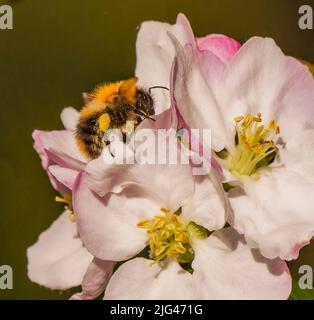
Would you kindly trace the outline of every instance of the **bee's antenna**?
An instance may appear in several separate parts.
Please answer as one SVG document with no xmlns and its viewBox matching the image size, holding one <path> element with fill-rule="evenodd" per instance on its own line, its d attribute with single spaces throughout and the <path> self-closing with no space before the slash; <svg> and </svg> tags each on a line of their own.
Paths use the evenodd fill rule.
<svg viewBox="0 0 314 320">
<path fill-rule="evenodd" d="M 138 115 L 142 115 L 145 119 L 149 119 L 153 121 L 157 121 L 156 120 L 152 118 L 142 111 L 140 110 L 135 110 L 135 111 Z"/>
<path fill-rule="evenodd" d="M 152 86 L 154 87 L 150 87 L 149 90 L 149 94 L 151 94 L 151 90 L 154 89 L 164 89 L 169 91 L 170 89 L 166 87 L 162 86 Z"/>
</svg>

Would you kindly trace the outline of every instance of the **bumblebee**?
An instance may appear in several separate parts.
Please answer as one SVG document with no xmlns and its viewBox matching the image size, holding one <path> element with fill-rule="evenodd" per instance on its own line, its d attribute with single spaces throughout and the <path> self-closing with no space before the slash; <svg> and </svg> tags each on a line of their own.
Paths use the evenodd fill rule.
<svg viewBox="0 0 314 320">
<path fill-rule="evenodd" d="M 119 129 L 125 138 L 127 133 L 126 126 L 126 121 L 133 121 L 134 127 L 140 124 L 146 118 L 151 118 L 155 114 L 154 107 L 154 102 L 150 92 L 151 88 L 147 91 L 137 86 L 137 78 L 130 79 L 113 83 L 110 83 L 98 86 L 91 94 L 85 95 L 86 105 L 81 109 L 79 121 L 76 130 L 76 137 L 77 143 L 80 149 L 88 158 L 93 159 L 97 158 L 101 153 L 103 149 L 109 142 L 104 141 L 104 135 L 108 129 Z"/>
</svg>

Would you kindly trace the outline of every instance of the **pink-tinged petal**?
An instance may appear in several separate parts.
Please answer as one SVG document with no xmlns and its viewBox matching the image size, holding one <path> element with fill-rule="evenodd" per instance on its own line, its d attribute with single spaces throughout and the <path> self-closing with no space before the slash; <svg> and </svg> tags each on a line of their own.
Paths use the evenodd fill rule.
<svg viewBox="0 0 314 320">
<path fill-rule="evenodd" d="M 314 129 L 314 79 L 308 68 L 297 60 L 291 57 L 286 57 L 285 64 L 286 79 L 281 91 L 278 94 L 278 103 L 275 117 L 281 130 L 281 135 L 286 143 L 287 142 L 296 136 L 300 135 L 301 131 L 306 130 L 310 128 Z"/>
<path fill-rule="evenodd" d="M 177 133 L 181 138 L 181 142 L 184 146 L 190 150 L 194 157 L 198 158 L 200 160 L 195 161 L 194 164 L 198 164 L 202 162 L 206 162 L 211 169 L 214 169 L 215 173 L 222 177 L 223 171 L 221 167 L 215 158 L 211 156 L 212 151 L 207 147 L 211 143 L 207 144 L 206 138 L 202 138 L 202 132 L 196 129 L 197 135 L 195 135 L 195 131 L 190 128 L 178 111 L 177 115 L 178 117 L 178 127 L 181 128 Z M 188 143 L 183 142 L 188 140 Z M 193 167 L 193 160 L 192 165 Z M 173 108 L 173 106 L 170 107 Z"/>
<path fill-rule="evenodd" d="M 128 183 L 126 176 L 128 174 L 129 166 L 124 164 L 119 164 L 114 162 L 114 158 L 111 154 L 108 148 L 103 151 L 101 156 L 94 160 L 90 161 L 86 167 L 87 179 L 87 183 L 90 189 L 97 193 L 101 198 L 110 192 L 113 193 L 120 193 Z"/>
<path fill-rule="evenodd" d="M 159 299 L 168 300 L 181 299 L 179 300 L 195 299 L 193 282 L 191 274 L 181 268 L 178 263 L 168 260 L 164 261 L 163 266 L 159 263 L 151 265 L 151 260 L 140 258 L 135 258 L 125 263 L 115 272 L 110 281 L 105 292 L 105 299 L 116 300 L 133 300 L 137 299 L 141 300 L 161 300 Z"/>
<path fill-rule="evenodd" d="M 67 107 L 63 109 L 60 116 L 61 118 L 61 120 L 66 130 L 75 130 L 79 120 L 79 112 L 75 109 L 72 107 Z"/>
<path fill-rule="evenodd" d="M 61 184 L 63 185 L 70 190 L 72 190 L 74 186 L 74 184 L 79 172 L 77 170 L 73 170 L 68 168 L 61 167 L 57 165 L 52 165 L 48 167 L 48 169 L 49 173 Z"/>
<path fill-rule="evenodd" d="M 198 155 L 212 167 L 218 174 L 222 175 L 222 171 L 219 165 L 216 160 L 211 157 L 211 151 L 207 148 L 203 146 L 206 145 L 206 140 L 207 139 L 203 138 L 204 141 L 200 142 L 200 138 L 202 134 L 199 130 L 197 138 L 194 132 L 192 132 L 191 128 L 185 120 L 181 114 L 178 107 L 175 96 L 175 90 L 176 82 L 175 84 L 177 69 L 177 61 L 174 61 L 172 66 L 170 79 L 171 78 L 170 88 L 171 98 L 171 105 L 169 111 L 172 121 L 170 121 L 171 125 L 169 127 L 177 130 L 180 129 L 182 133 L 181 142 L 184 144 L 182 139 L 186 139 L 189 144 L 184 146 L 189 149 L 197 155 Z M 166 115 L 166 112 L 163 113 Z M 207 143 L 210 144 L 210 142 Z"/>
<path fill-rule="evenodd" d="M 267 121 L 275 111 L 277 94 L 278 94 L 285 78 L 284 69 L 285 58 L 281 50 L 278 48 L 273 40 L 269 38 L 265 38 L 253 37 L 244 44 L 226 67 L 225 75 L 221 82 L 221 89 L 225 92 L 224 96 L 218 96 L 220 108 L 223 110 L 230 124 L 233 125 L 235 117 L 250 113 L 255 114 L 262 112 L 263 120 Z"/>
<path fill-rule="evenodd" d="M 240 49 L 241 45 L 238 41 L 224 35 L 218 34 L 213 34 L 197 39 L 197 45 L 199 50 L 204 51 L 209 51 L 216 55 L 220 60 L 226 64 L 230 61 L 236 52 Z"/>
<path fill-rule="evenodd" d="M 44 170 L 46 170 L 51 183 L 54 188 L 61 193 L 68 193 L 69 187 L 63 184 L 60 180 L 61 177 L 57 178 L 47 168 L 52 165 L 57 165 L 63 168 L 68 168 L 72 170 L 80 171 L 84 169 L 86 160 L 82 156 L 76 145 L 73 131 L 66 130 L 54 131 L 43 131 L 35 130 L 32 135 L 34 140 L 34 147 L 41 159 Z"/>
<path fill-rule="evenodd" d="M 303 247 L 308 245 L 310 244 L 310 240 L 307 241 L 304 241 L 300 243 L 295 245 L 296 246 L 292 248 L 291 255 L 293 258 L 294 256 L 296 260 L 299 256 L 300 251 Z"/>
<path fill-rule="evenodd" d="M 290 138 L 285 145 L 285 147 L 279 151 L 280 158 L 280 162 L 288 169 L 297 173 L 309 182 L 314 183 L 314 129 L 309 129 L 303 131 L 296 135 Z"/>
<path fill-rule="evenodd" d="M 265 257 L 272 258 L 279 257 L 286 260 L 296 259 L 298 256 L 298 248 L 310 240 L 314 234 L 314 205 L 312 199 L 314 192 L 314 183 L 308 181 L 301 175 L 296 172 L 284 167 L 279 167 L 263 174 L 258 181 L 253 181 L 249 179 L 244 182 L 244 191 L 234 189 L 228 192 L 231 205 L 233 209 L 233 216 L 229 222 L 241 233 L 244 234 L 248 243 L 252 247 L 259 248 L 261 252 Z"/>
<path fill-rule="evenodd" d="M 107 165 L 105 161 L 98 159 L 89 163 L 88 172 L 76 180 L 76 185 L 73 192 L 73 201 L 74 211 L 77 217 L 80 234 L 86 247 L 96 256 L 101 259 L 118 261 L 132 257 L 144 247 L 148 236 L 136 227 L 139 221 L 148 217 L 152 218 L 159 213 L 161 207 L 174 211 L 186 204 L 193 195 L 194 191 L 194 182 L 190 165 L 186 164 L 144 164 L 139 151 L 138 162 L 133 165 Z M 178 143 L 175 136 L 171 136 L 168 142 L 168 151 L 173 149 L 177 152 Z M 92 193 L 91 189 L 97 191 Z M 132 242 L 128 241 L 131 237 Z"/>
<path fill-rule="evenodd" d="M 83 170 L 87 161 L 77 147 L 74 135 L 74 132 L 68 130 L 52 131 L 43 131 L 35 130 L 33 133 L 34 147 L 40 156 L 42 161 L 43 168 L 46 170 L 50 164 L 57 164 L 61 166 L 66 167 L 77 170 Z"/>
<path fill-rule="evenodd" d="M 100 196 L 105 196 L 108 192 L 120 193 L 127 185 L 137 185 L 142 189 L 148 192 L 164 206 L 171 210 L 176 210 L 183 205 L 192 197 L 194 190 L 194 183 L 191 169 L 188 158 L 180 148 L 175 131 L 158 131 L 158 136 L 156 132 L 147 129 L 135 132 L 140 134 L 144 133 L 149 135 L 156 143 L 158 137 L 158 149 L 155 143 L 153 143 L 135 145 L 135 162 L 133 165 L 121 164 L 107 164 L 111 161 L 107 153 L 95 160 L 90 162 L 86 168 L 88 184 L 88 186 Z M 134 139 L 139 142 L 142 141 L 139 136 Z M 156 164 L 161 162 L 166 164 L 158 164 Z"/>
<path fill-rule="evenodd" d="M 58 181 L 54 175 L 48 170 L 47 169 L 47 173 L 51 184 L 53 188 L 61 194 L 69 193 L 71 191 L 69 191 L 70 189 Z"/>
<path fill-rule="evenodd" d="M 214 150 L 219 151 L 224 146 L 231 149 L 234 138 L 234 118 L 240 115 L 261 113 L 266 124 L 272 119 L 276 119 L 281 129 L 281 136 L 285 142 L 293 135 L 297 134 L 306 128 L 313 127 L 311 120 L 314 116 L 313 102 L 314 98 L 314 80 L 307 67 L 296 60 L 285 56 L 272 39 L 255 37 L 246 42 L 238 51 L 226 66 L 222 66 L 206 51 L 196 52 L 187 48 L 178 50 L 178 56 L 175 75 L 175 96 L 179 111 L 190 127 L 195 128 L 205 128 L 212 129 Z M 217 138 L 220 138 L 222 143 L 217 145 Z M 298 106 L 298 113 L 295 112 L 295 106 Z"/>
<path fill-rule="evenodd" d="M 191 28 L 186 18 L 182 14 L 178 16 L 176 25 L 152 21 L 143 22 L 139 31 L 136 44 L 137 62 L 135 74 L 139 79 L 139 85 L 147 89 L 156 86 L 163 86 L 169 88 L 170 74 L 171 67 L 175 54 L 175 49 L 169 37 L 168 33 L 170 33 L 178 39 L 182 43 L 189 43 L 195 41 Z M 155 112 L 158 114 L 166 110 L 170 105 L 170 98 L 169 91 L 162 89 L 153 89 L 152 92 L 155 103 Z"/>
<path fill-rule="evenodd" d="M 187 204 L 182 207 L 182 216 L 184 220 L 189 221 L 193 221 L 198 224 L 210 230 L 214 230 L 221 229 L 225 225 L 226 221 L 225 195 L 222 188 L 216 189 L 215 185 L 210 178 L 208 174 L 203 176 L 194 176 L 195 188 L 193 196 Z"/>
<path fill-rule="evenodd" d="M 87 251 L 84 247 L 78 235 L 76 228 L 76 224 L 69 221 L 69 214 L 66 210 L 49 228 L 40 235 L 38 241 L 33 245 L 27 249 L 28 267 L 28 277 L 34 282 L 51 289 L 65 290 L 80 285 L 84 275 L 93 257 Z"/>
<path fill-rule="evenodd" d="M 107 261 L 101 260 L 95 257 L 89 266 L 85 275 L 84 276 L 82 284 L 82 292 L 74 294 L 71 298 L 71 300 L 92 300 L 98 297 L 105 289 L 109 281 L 112 274 L 115 263 L 111 261 Z"/>
<path fill-rule="evenodd" d="M 256 222 L 265 219 L 261 224 L 264 234 L 266 229 L 273 233 L 268 241 L 275 241 L 271 254 L 278 254 L 287 259 L 297 259 L 301 248 L 309 243 L 314 231 L 314 220 L 313 213 L 314 207 L 310 200 L 314 190 L 314 164 L 312 160 L 314 156 L 314 130 L 310 129 L 299 133 L 290 139 L 279 152 L 280 156 L 280 162 L 285 167 L 282 169 L 278 169 L 275 163 L 273 171 L 261 180 L 261 185 L 257 188 L 253 188 L 252 193 L 253 200 L 252 204 L 257 206 L 263 204 L 262 212 Z M 231 198 L 231 202 L 240 207 L 240 209 L 234 211 L 238 229 L 243 233 L 248 229 L 249 233 L 247 237 L 255 246 L 259 246 L 263 239 L 258 236 L 259 240 L 256 240 L 252 235 L 257 235 L 255 230 L 254 223 L 247 221 L 248 227 L 242 221 L 247 220 L 246 214 L 242 208 L 241 202 L 246 200 L 243 194 L 243 199 L 239 199 L 237 205 L 237 200 Z M 270 192 L 260 191 L 267 187 L 271 183 L 275 183 L 271 190 L 278 190 L 272 196 Z M 258 192 L 265 193 L 265 197 L 269 197 L 265 205 L 265 198 L 255 197 Z M 266 244 L 267 251 L 272 244 Z M 251 186 L 249 184 L 246 189 L 251 190 Z M 282 244 L 280 244 L 280 237 L 283 237 Z M 277 234 L 281 235 L 277 240 Z M 278 211 L 279 215 L 274 215 Z M 269 237 L 265 234 L 265 238 Z M 275 248 L 279 245 L 279 249 Z"/>
<path fill-rule="evenodd" d="M 247 41 L 240 49 L 227 66 L 221 86 L 221 90 L 225 94 L 217 96 L 220 107 L 225 113 L 231 125 L 232 125 L 234 117 L 247 114 L 247 113 L 256 114 L 260 112 L 266 124 L 272 119 L 276 120 L 281 128 L 281 136 L 288 141 L 289 137 L 298 133 L 303 128 L 307 128 L 310 124 L 314 116 L 314 80 L 307 67 L 302 64 L 295 59 L 286 56 L 271 38 L 264 38 L 254 37 Z M 313 121 L 311 125 L 313 128 Z"/>
<path fill-rule="evenodd" d="M 41 137 L 42 133 L 41 131 L 35 130 L 32 134 L 32 136 L 34 140 L 34 148 L 40 157 L 43 169 L 47 170 L 49 166 L 52 162 L 49 158 L 47 152 L 44 147 Z M 60 183 L 48 170 L 47 173 L 50 181 L 53 188 L 61 193 L 65 193 L 67 188 Z"/>
<path fill-rule="evenodd" d="M 235 230 L 229 228 L 213 233 L 207 240 L 196 240 L 194 246 L 195 254 L 195 258 L 192 264 L 194 271 L 193 275 L 196 288 L 196 293 L 199 299 L 254 299 L 258 300 L 267 299 L 279 300 L 288 298 L 291 291 L 291 277 L 286 263 L 278 258 L 274 260 L 270 260 L 262 256 L 257 250 L 251 250 L 244 240 Z"/>
<path fill-rule="evenodd" d="M 196 129 L 211 129 L 211 139 L 203 141 L 203 147 L 207 150 L 212 148 L 219 151 L 229 144 L 234 136 L 234 131 L 225 120 L 224 112 L 218 103 L 217 96 L 223 94 L 220 90 L 220 85 L 223 75 L 225 66 L 221 60 L 212 53 L 208 51 L 201 51 L 187 45 L 183 48 L 181 44 L 175 41 L 177 52 L 177 57 L 173 66 L 172 79 L 174 85 L 173 92 L 176 105 L 182 117 L 189 128 Z"/>
<path fill-rule="evenodd" d="M 128 259 L 140 252 L 146 246 L 147 236 L 144 230 L 137 227 L 138 222 L 147 218 L 151 218 L 159 212 L 160 206 L 147 196 L 138 190 L 134 189 L 127 189 L 118 195 L 114 194 L 108 194 L 105 198 L 100 198 L 88 188 L 85 175 L 81 174 L 78 178 L 73 193 L 73 206 L 80 236 L 84 244 L 93 255 L 104 260 L 120 261 Z"/>
<path fill-rule="evenodd" d="M 34 141 L 34 148 L 40 157 L 40 158 L 42 162 L 42 166 L 44 170 L 48 170 L 47 169 L 49 165 L 49 161 L 47 153 L 44 147 L 44 146 L 41 136 L 42 138 L 43 131 L 35 130 L 34 130 L 32 134 L 32 137 Z"/>
</svg>

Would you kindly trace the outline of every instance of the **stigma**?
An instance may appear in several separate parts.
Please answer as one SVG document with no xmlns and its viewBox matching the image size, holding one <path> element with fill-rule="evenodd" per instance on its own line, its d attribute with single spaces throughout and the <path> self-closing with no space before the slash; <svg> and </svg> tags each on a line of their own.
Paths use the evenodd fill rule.
<svg viewBox="0 0 314 320">
<path fill-rule="evenodd" d="M 271 120 L 267 126 L 262 124 L 262 116 L 259 112 L 256 117 L 250 114 L 245 116 L 241 116 L 234 119 L 236 124 L 236 129 L 235 150 L 228 155 L 229 167 L 230 172 L 236 177 L 249 176 L 255 179 L 259 179 L 259 169 L 269 166 L 274 160 L 278 152 L 278 149 L 274 141 L 276 136 L 280 133 L 280 129 L 275 120 Z"/>
</svg>

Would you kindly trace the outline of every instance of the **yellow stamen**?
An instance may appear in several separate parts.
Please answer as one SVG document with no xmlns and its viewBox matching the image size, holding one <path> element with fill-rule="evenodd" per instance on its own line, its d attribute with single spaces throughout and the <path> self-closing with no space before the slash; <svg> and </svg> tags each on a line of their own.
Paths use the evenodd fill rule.
<svg viewBox="0 0 314 320">
<path fill-rule="evenodd" d="M 234 118 L 234 121 L 238 123 L 242 121 L 244 118 L 243 116 L 239 116 L 239 117 Z"/>
<path fill-rule="evenodd" d="M 150 227 L 151 223 L 150 220 L 146 219 L 141 221 L 137 224 L 137 227 L 146 229 Z"/>
<path fill-rule="evenodd" d="M 165 213 L 170 213 L 171 211 L 170 210 L 165 208 L 161 208 L 160 210 Z"/>
<path fill-rule="evenodd" d="M 73 212 L 69 214 L 69 218 L 72 223 L 75 223 L 76 221 L 76 219 L 74 213 Z"/>
<path fill-rule="evenodd" d="M 273 160 L 278 150 L 273 140 L 280 132 L 280 129 L 275 120 L 271 120 L 268 126 L 261 125 L 262 119 L 261 113 L 258 113 L 256 117 L 249 114 L 245 116 L 241 116 L 234 119 L 236 123 L 237 137 L 238 142 L 235 147 L 235 151 L 229 156 L 230 171 L 237 176 L 250 176 L 253 178 L 258 178 L 258 174 L 257 170 L 261 167 L 269 165 Z"/>
<path fill-rule="evenodd" d="M 57 196 L 55 197 L 55 201 L 58 202 L 69 204 L 73 203 L 72 202 L 72 198 L 71 194 L 64 194 L 64 196 L 62 197 Z"/>
<path fill-rule="evenodd" d="M 156 215 L 154 219 L 148 220 L 146 219 L 139 222 L 137 226 L 141 228 L 147 229 L 147 234 L 149 238 L 150 255 L 152 259 L 157 262 L 162 260 L 168 256 L 179 258 L 181 254 L 185 253 L 190 248 L 190 239 L 189 234 L 187 230 L 187 225 L 176 215 L 168 209 L 164 208 L 159 209 L 164 213 L 164 216 Z"/>
<path fill-rule="evenodd" d="M 76 220 L 73 210 L 72 201 L 72 195 L 70 194 L 64 194 L 63 197 L 56 196 L 55 199 L 56 202 L 64 203 L 65 204 L 64 209 L 68 211 L 69 211 L 69 218 L 71 222 L 75 222 Z"/>
</svg>

